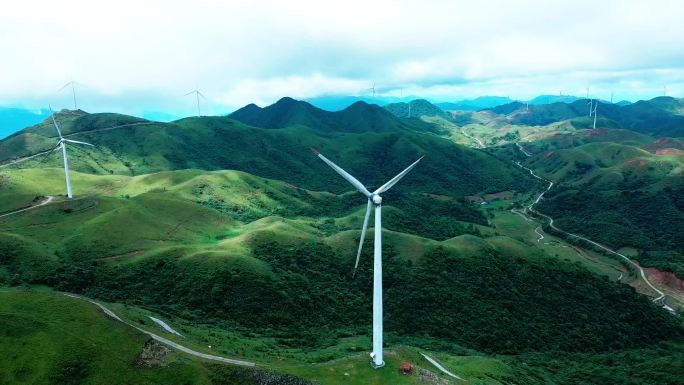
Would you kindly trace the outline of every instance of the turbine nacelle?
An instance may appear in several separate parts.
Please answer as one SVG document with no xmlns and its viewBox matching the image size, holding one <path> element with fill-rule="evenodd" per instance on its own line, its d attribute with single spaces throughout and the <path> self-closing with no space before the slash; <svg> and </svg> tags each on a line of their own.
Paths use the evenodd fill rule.
<svg viewBox="0 0 684 385">
<path fill-rule="evenodd" d="M 73 140 L 64 138 L 62 134 L 58 124 L 55 118 L 55 114 L 50 105 L 51 116 L 53 124 L 58 134 L 57 142 L 57 146 L 47 152 L 48 155 L 53 151 L 58 148 L 62 149 L 62 154 L 64 166 L 65 174 L 65 178 L 67 190 L 67 198 L 71 199 L 72 197 L 71 184 L 69 172 L 69 167 L 67 158 L 66 143 L 80 144 L 83 145 L 93 146 L 92 144 L 80 141 Z"/>
<path fill-rule="evenodd" d="M 382 202 L 382 198 L 380 195 L 376 194 L 372 194 L 370 198 L 375 205 L 380 205 Z"/>
</svg>

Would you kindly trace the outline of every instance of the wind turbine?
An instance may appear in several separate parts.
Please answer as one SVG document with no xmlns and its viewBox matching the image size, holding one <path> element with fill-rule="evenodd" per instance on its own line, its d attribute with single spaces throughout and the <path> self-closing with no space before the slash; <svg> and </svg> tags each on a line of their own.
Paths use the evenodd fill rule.
<svg viewBox="0 0 684 385">
<path fill-rule="evenodd" d="M 53 149 L 49 150 L 46 156 L 56 149 L 61 147 L 62 153 L 65 172 L 65 178 L 66 182 L 67 194 L 68 199 L 73 198 L 71 184 L 68 161 L 67 157 L 66 144 L 67 142 L 77 144 L 81 144 L 90 146 L 94 146 L 92 144 L 84 142 L 67 139 L 62 136 L 61 132 L 54 116 L 55 115 L 50 106 L 51 116 L 53 124 L 58 134 L 58 139 L 57 144 Z"/>
<path fill-rule="evenodd" d="M 373 82 L 373 86 L 370 88 L 368 89 L 372 92 L 372 96 L 374 99 L 375 95 L 375 84 L 376 86 L 375 82 Z"/>
<path fill-rule="evenodd" d="M 75 81 L 72 80 L 64 85 L 63 87 L 58 90 L 58 92 L 70 86 L 72 91 L 73 101 L 74 105 L 74 109 L 77 110 L 77 105 L 75 91 Z"/>
<path fill-rule="evenodd" d="M 411 101 L 409 101 L 408 104 L 408 118 L 411 118 Z"/>
<path fill-rule="evenodd" d="M 388 190 L 393 186 L 411 170 L 423 157 L 420 158 L 390 180 L 371 193 L 364 185 L 355 178 L 326 158 L 318 151 L 314 149 L 314 153 L 346 180 L 352 184 L 357 190 L 367 197 L 368 201 L 363 224 L 361 234 L 353 275 L 355 275 L 357 269 L 370 214 L 372 205 L 375 209 L 374 244 L 373 293 L 373 350 L 370 355 L 371 359 L 371 364 L 375 369 L 384 366 L 383 353 L 383 344 L 382 275 L 382 250 L 381 207 L 382 199 L 380 195 Z"/>
<path fill-rule="evenodd" d="M 593 129 L 596 129 L 596 127 L 597 113 L 598 101 L 596 101 L 593 108 L 594 119 L 593 122 Z M 591 112 L 590 115 L 591 117 Z"/>
<path fill-rule="evenodd" d="M 588 103 L 589 107 L 589 117 L 593 116 L 592 115 L 593 109 L 593 99 L 589 99 Z"/>
<path fill-rule="evenodd" d="M 195 90 L 194 90 L 184 95 L 185 96 L 192 95 L 190 94 L 195 94 L 196 98 L 197 108 L 197 115 L 198 117 L 201 116 L 200 108 L 200 104 L 199 100 L 200 96 L 206 101 L 206 98 L 198 89 L 196 85 Z"/>
</svg>

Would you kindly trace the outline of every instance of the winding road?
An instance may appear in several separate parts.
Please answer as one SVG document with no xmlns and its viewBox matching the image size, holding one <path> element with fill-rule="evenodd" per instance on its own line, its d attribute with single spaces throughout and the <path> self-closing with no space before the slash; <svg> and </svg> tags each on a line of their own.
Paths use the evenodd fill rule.
<svg viewBox="0 0 684 385">
<path fill-rule="evenodd" d="M 257 365 L 253 362 L 228 358 L 199 352 L 141 328 L 124 320 L 114 313 L 114 312 L 103 305 L 89 298 L 67 293 L 62 293 L 66 296 L 91 303 L 97 306 L 108 316 L 149 336 L 157 341 L 170 347 L 191 355 L 209 360 L 222 362 L 234 365 L 253 367 Z"/>
<path fill-rule="evenodd" d="M 565 231 L 557 227 L 554 223 L 554 219 L 551 217 L 538 211 L 534 207 L 554 185 L 554 182 L 537 175 L 529 168 L 524 166 L 519 161 L 515 161 L 516 165 L 526 170 L 534 177 L 549 184 L 546 190 L 539 194 L 535 201 L 525 209 L 547 219 L 551 228 L 559 232 L 584 241 L 612 254 L 618 256 L 638 270 L 641 277 L 645 284 L 658 295 L 653 301 L 658 302 L 664 300 L 665 294 L 651 283 L 647 277 L 644 269 L 638 264 L 628 257 L 601 244 L 583 236 Z M 519 149 L 523 150 L 519 145 Z"/>
<path fill-rule="evenodd" d="M 479 139 L 467 133 L 466 132 L 464 128 L 461 128 L 461 133 L 468 138 L 472 140 L 476 141 L 480 148 L 485 148 L 485 146 L 483 142 Z"/>
<path fill-rule="evenodd" d="M 525 150 L 519 142 L 516 142 L 516 145 L 521 152 L 528 157 L 531 157 L 532 155 L 532 154 Z"/>
</svg>

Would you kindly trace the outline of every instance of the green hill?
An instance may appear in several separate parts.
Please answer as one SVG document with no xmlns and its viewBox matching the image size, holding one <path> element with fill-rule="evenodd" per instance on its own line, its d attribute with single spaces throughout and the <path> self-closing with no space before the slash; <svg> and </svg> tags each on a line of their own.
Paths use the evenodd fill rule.
<svg viewBox="0 0 684 385">
<path fill-rule="evenodd" d="M 340 196 L 299 190 L 286 184 L 237 173 L 207 173 L 196 171 L 178 171 L 133 177 L 115 176 L 83 177 L 76 172 L 73 179 L 81 181 L 87 197 L 45 206 L 0 220 L 0 249 L 3 281 L 10 284 L 37 283 L 108 300 L 142 304 L 193 319 L 204 318 L 267 335 L 286 345 L 322 347 L 341 336 L 363 334 L 370 321 L 370 292 L 363 289 L 371 283 L 371 247 L 365 248 L 360 272 L 354 280 L 349 276 L 360 217 L 351 222 L 345 218 L 361 209 L 363 202 L 347 194 Z M 464 254 L 458 242 L 443 237 L 478 232 L 454 225 L 459 216 L 472 223 L 483 220 L 464 206 L 462 212 L 433 200 L 423 206 L 409 194 L 397 209 L 387 206 L 387 228 L 420 235 L 427 239 L 420 251 L 410 251 L 415 242 L 404 242 L 406 235 L 387 236 L 385 268 L 387 331 L 398 335 L 435 338 L 486 351 L 505 353 L 554 350 L 581 351 L 642 346 L 683 333 L 672 318 L 628 287 L 612 284 L 575 265 L 545 258 L 530 249 L 529 255 L 485 241 Z M 61 178 L 49 170 L 18 170 L 7 173 L 17 182 L 33 183 L 38 179 L 52 190 L 61 189 Z M 528 323 L 535 323 L 538 338 L 529 338 Z M 340 242 L 351 228 L 351 242 Z M 460 318 L 461 311 L 472 317 Z M 567 335 L 568 326 L 576 331 Z M 310 314 L 305 320 L 298 314 Z"/>
<path fill-rule="evenodd" d="M 370 334 L 371 309 L 372 251 L 368 235 L 356 278 L 351 276 L 365 200 L 308 150 L 314 146 L 371 187 L 385 182 L 419 156 L 427 155 L 414 171 L 384 197 L 383 235 L 385 322 L 388 344 L 415 346 L 451 357 L 473 355 L 478 365 L 484 358 L 500 362 L 507 374 L 474 372 L 502 383 L 534 383 L 594 367 L 602 355 L 637 351 L 676 356 L 684 334 L 681 319 L 668 313 L 629 286 L 616 283 L 550 250 L 524 234 L 520 221 L 501 224 L 500 216 L 518 217 L 508 211 L 545 187 L 498 152 L 470 149 L 433 134 L 434 125 L 415 119 L 401 119 L 378 107 L 358 104 L 336 113 L 322 112 L 304 103 L 286 99 L 263 109 L 249 106 L 235 114 L 255 127 L 229 117 L 186 118 L 170 123 L 151 122 L 128 116 L 64 111 L 56 116 L 68 137 L 96 144 L 96 148 L 68 146 L 76 199 L 66 201 L 59 154 L 29 159 L 0 169 L 0 209 L 2 213 L 35 204 L 45 196 L 56 197 L 53 202 L 21 213 L 0 217 L 0 286 L 41 285 L 175 316 L 202 336 L 199 343 L 244 346 L 281 370 L 337 383 L 331 376 L 357 372 L 359 343 Z M 539 144 L 528 164 L 578 190 L 617 189 L 620 182 L 588 171 L 603 168 L 637 175 L 632 182 L 637 189 L 660 191 L 678 182 L 676 155 L 661 156 L 627 144 L 558 138 Z M 0 158 L 4 163 L 48 149 L 56 142 L 48 121 L 0 141 Z M 184 369 L 189 383 L 215 381 L 214 369 L 189 363 Z M 413 348 L 395 348 L 388 361 L 395 365 L 406 357 L 420 358 Z M 541 357 L 567 357 L 570 364 L 547 368 Z M 130 351 L 139 349 L 139 341 L 119 338 Z M 644 168 L 629 161 L 641 158 L 649 162 Z M 85 317 L 68 326 L 99 321 Z M 637 133 L 631 140 L 654 145 Z M 393 380 L 415 383 L 418 377 Z M 4 348 L 21 340 L 4 340 Z M 310 362 L 331 361 L 319 367 Z M 95 362 L 102 357 L 93 349 Z"/>
<path fill-rule="evenodd" d="M 451 115 L 435 105 L 424 99 L 417 99 L 406 103 L 402 102 L 398 103 L 392 103 L 385 106 L 384 108 L 396 116 L 402 118 L 407 118 L 411 117 L 418 118 L 422 116 L 439 117 L 450 119 Z M 410 106 L 410 117 L 409 115 L 409 104 Z"/>
<path fill-rule="evenodd" d="M 614 248 L 631 247 L 640 251 L 636 258 L 644 265 L 675 272 L 680 276 L 684 276 L 684 240 L 677 224 L 684 223 L 683 179 L 684 158 L 676 152 L 658 150 L 661 146 L 669 147 L 677 145 L 677 141 L 651 140 L 614 130 L 604 130 L 586 139 L 583 135 L 555 137 L 528 147 L 539 154 L 528 160 L 527 164 L 544 176 L 556 182 L 556 187 L 547 194 L 540 207 L 544 211 L 557 218 L 560 226 L 569 231 L 582 234 Z M 611 138 L 621 137 L 623 143 L 611 142 Z"/>
<path fill-rule="evenodd" d="M 397 119 L 383 108 L 376 105 L 359 101 L 340 111 L 331 112 L 317 108 L 306 102 L 285 97 L 272 105 L 262 108 L 251 104 L 230 114 L 229 117 L 251 126 L 276 129 L 291 126 L 304 126 L 327 133 L 338 132 L 360 133 L 365 132 L 383 132 L 405 130 L 427 131 L 428 132 L 435 131 L 435 127 L 417 120 L 411 121 Z"/>
</svg>

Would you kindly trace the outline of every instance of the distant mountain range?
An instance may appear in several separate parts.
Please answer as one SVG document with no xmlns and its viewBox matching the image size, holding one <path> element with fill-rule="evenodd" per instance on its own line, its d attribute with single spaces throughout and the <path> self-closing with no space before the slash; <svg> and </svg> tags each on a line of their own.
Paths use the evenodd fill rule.
<svg viewBox="0 0 684 385">
<path fill-rule="evenodd" d="M 679 137 L 684 136 L 684 100 L 665 96 L 624 105 L 607 103 L 602 101 L 598 101 L 597 116 L 603 126 L 617 127 L 657 136 L 666 136 Z M 580 99 L 570 103 L 557 103 L 527 106 L 519 101 L 494 107 L 487 110 L 497 114 L 509 115 L 509 119 L 512 124 L 542 126 L 558 121 L 588 117 L 588 100 Z M 589 118 L 584 121 L 577 121 L 578 124 L 590 125 Z"/>
<path fill-rule="evenodd" d="M 532 105 L 540 105 L 558 103 L 572 103 L 581 99 L 575 96 L 565 95 L 541 95 L 527 101 L 515 101 L 509 97 L 491 96 L 483 96 L 472 99 L 465 99 L 452 102 L 434 102 L 416 96 L 396 97 L 374 96 L 325 95 L 303 100 L 311 106 L 319 109 L 313 115 L 320 114 L 322 110 L 333 112 L 343 111 L 360 102 L 370 105 L 384 106 L 391 112 L 400 117 L 408 117 L 408 103 L 411 102 L 417 116 L 427 115 L 432 116 L 440 115 L 445 111 L 475 111 L 507 105 L 516 102 Z M 17 108 L 0 107 L 0 140 L 21 129 L 38 123 L 49 116 L 49 111 L 44 109 L 36 110 Z M 145 119 L 163 122 L 169 122 L 183 117 L 173 113 L 151 111 L 141 114 Z M 251 109 L 260 108 L 255 105 L 249 105 L 234 112 L 240 116 Z M 628 105 L 632 103 L 624 100 L 614 104 L 618 106 Z M 268 107 L 273 116 L 279 115 L 275 113 L 273 109 L 277 104 Z M 442 111 L 433 110 L 430 105 Z M 263 113 L 269 115 L 268 111 Z M 279 119 L 284 119 L 280 115 Z"/>
<path fill-rule="evenodd" d="M 337 111 L 342 110 L 355 103 L 361 101 L 371 104 L 376 104 L 380 106 L 387 106 L 391 104 L 406 103 L 412 100 L 426 100 L 417 96 L 395 97 L 385 97 L 379 96 L 375 97 L 363 96 L 329 95 L 305 99 L 305 101 L 319 108 L 330 111 Z M 514 102 L 514 100 L 508 97 L 494 96 L 482 96 L 472 99 L 464 99 L 450 102 L 427 100 L 441 109 L 447 111 L 476 111 L 496 107 Z M 541 95 L 528 100 L 517 100 L 522 103 L 527 103 L 531 105 L 538 105 L 556 103 L 571 103 L 582 98 L 569 95 Z M 622 105 L 631 104 L 624 100 L 615 104 Z"/>
</svg>

